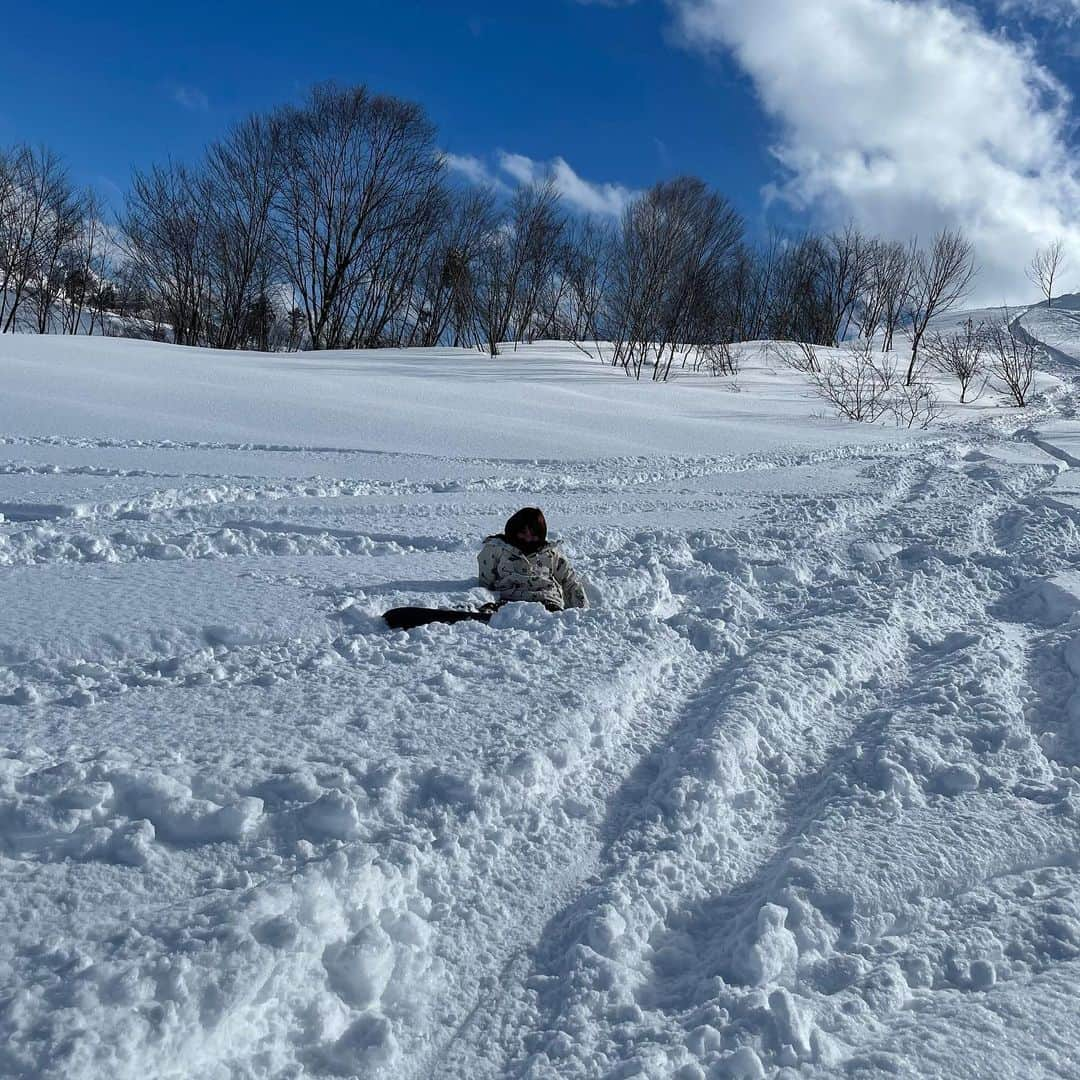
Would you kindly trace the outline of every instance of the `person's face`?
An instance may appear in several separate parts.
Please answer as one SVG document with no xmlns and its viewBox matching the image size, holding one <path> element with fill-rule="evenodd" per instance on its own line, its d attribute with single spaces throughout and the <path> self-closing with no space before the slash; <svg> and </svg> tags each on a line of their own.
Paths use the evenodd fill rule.
<svg viewBox="0 0 1080 1080">
<path fill-rule="evenodd" d="M 541 541 L 539 535 L 535 532 L 531 526 L 526 526 L 515 533 L 515 544 L 523 549 L 539 547 Z"/>
</svg>

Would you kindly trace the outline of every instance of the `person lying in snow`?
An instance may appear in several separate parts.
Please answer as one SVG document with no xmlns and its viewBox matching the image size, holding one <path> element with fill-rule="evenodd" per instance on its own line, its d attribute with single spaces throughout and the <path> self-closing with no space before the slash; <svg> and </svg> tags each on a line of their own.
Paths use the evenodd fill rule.
<svg viewBox="0 0 1080 1080">
<path fill-rule="evenodd" d="M 583 587 L 558 544 L 547 540 L 547 526 L 542 510 L 529 507 L 518 511 L 508 520 L 502 534 L 486 537 L 478 557 L 480 583 L 498 594 L 499 600 L 485 604 L 479 611 L 407 607 L 394 608 L 384 613 L 383 619 L 391 629 L 407 630 L 433 623 L 456 623 L 466 621 L 488 622 L 503 604 L 518 601 L 541 603 L 550 611 L 587 607 L 587 598 Z"/>
<path fill-rule="evenodd" d="M 546 520 L 542 511 L 534 507 L 526 507 L 513 514 L 506 522 L 503 533 L 486 537 L 478 557 L 480 584 L 498 594 L 500 603 L 515 601 L 539 602 L 552 611 L 588 607 L 586 592 L 557 541 L 548 541 Z"/>
</svg>

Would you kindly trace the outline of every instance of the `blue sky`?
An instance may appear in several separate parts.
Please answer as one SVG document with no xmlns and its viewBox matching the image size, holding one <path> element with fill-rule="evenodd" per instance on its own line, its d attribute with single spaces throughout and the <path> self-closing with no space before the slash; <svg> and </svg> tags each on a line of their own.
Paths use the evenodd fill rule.
<svg viewBox="0 0 1080 1080">
<path fill-rule="evenodd" d="M 661 4 L 642 3 L 617 9 L 567 0 L 446 2 L 427 0 L 318 4 L 314 18 L 295 4 L 233 2 L 148 5 L 123 3 L 90 6 L 59 1 L 44 12 L 21 4 L 5 15 L 12 41 L 36 44 L 8 52 L 0 77 L 0 138 L 48 142 L 68 158 L 81 179 L 124 186 L 131 167 L 168 157 L 187 158 L 239 116 L 298 98 L 307 86 L 322 79 L 368 83 L 372 88 L 421 101 L 438 125 L 444 147 L 457 154 L 483 156 L 502 149 L 543 161 L 562 155 L 583 177 L 637 188 L 678 172 L 698 173 L 721 183 L 746 213 L 758 212 L 758 192 L 773 171 L 752 86 L 731 62 L 704 62 L 664 42 L 671 18 Z M 718 138 L 720 116 L 733 121 Z"/>
<path fill-rule="evenodd" d="M 773 223 L 854 221 L 876 232 L 905 236 L 953 223 L 973 232 L 992 289 L 1014 288 L 1017 254 L 1060 234 L 1080 248 L 1080 194 L 1074 94 L 1080 87 L 1080 0 L 983 0 L 975 7 L 944 0 L 393 0 L 311 5 L 242 2 L 85 5 L 59 0 L 49 5 L 19 3 L 4 13 L 5 61 L 0 67 L 0 142 L 47 142 L 67 159 L 76 178 L 119 197 L 133 166 L 195 157 L 205 143 L 243 115 L 299 98 L 315 80 L 355 82 L 422 102 L 439 127 L 442 146 L 471 171 L 511 184 L 562 159 L 571 203 L 596 184 L 610 207 L 628 192 L 678 173 L 698 173 L 728 194 L 757 232 Z"/>
</svg>

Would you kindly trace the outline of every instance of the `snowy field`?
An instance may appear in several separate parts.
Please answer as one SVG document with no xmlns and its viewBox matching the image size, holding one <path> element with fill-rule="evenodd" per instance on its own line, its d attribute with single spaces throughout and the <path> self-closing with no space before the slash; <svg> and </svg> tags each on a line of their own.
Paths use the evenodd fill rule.
<svg viewBox="0 0 1080 1080">
<path fill-rule="evenodd" d="M 524 346 L 495 360 L 458 350 L 291 355 L 223 354 L 118 339 L 0 338 L 0 1075 L 54 1078 L 449 1078 L 1076 1077 L 1080 1072 L 1080 428 L 1079 312 L 1031 310 L 1023 325 L 1054 348 L 1032 409 L 1006 409 L 993 391 L 925 433 L 838 422 L 763 345 L 743 345 L 738 383 L 704 377 L 641 385 L 563 345 Z M 588 584 L 592 608 L 556 615 L 518 604 L 493 621 L 391 633 L 377 615 L 395 604 L 468 605 L 489 598 L 475 583 L 477 545 L 521 505 L 540 505 Z"/>
</svg>

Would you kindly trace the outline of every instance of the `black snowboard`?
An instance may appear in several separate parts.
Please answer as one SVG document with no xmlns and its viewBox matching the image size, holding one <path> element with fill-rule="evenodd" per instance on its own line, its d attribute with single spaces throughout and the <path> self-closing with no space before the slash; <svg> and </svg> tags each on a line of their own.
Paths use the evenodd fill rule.
<svg viewBox="0 0 1080 1080">
<path fill-rule="evenodd" d="M 417 607 L 402 607 L 392 609 L 384 613 L 383 618 L 391 629 L 409 629 L 432 623 L 442 623 L 449 624 L 466 621 L 489 622 L 495 611 L 472 611 Z"/>
</svg>

